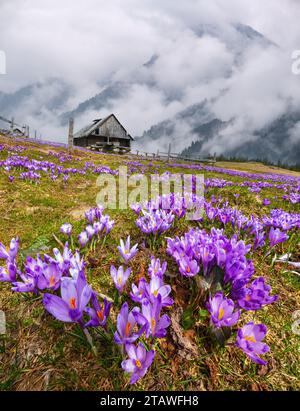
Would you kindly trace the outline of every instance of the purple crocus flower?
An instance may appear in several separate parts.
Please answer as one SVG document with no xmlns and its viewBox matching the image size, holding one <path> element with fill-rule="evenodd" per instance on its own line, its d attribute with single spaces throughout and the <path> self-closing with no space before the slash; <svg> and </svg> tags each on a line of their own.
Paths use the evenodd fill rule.
<svg viewBox="0 0 300 411">
<path fill-rule="evenodd" d="M 77 322 L 81 324 L 84 310 L 85 311 L 86 307 L 90 300 L 92 293 L 92 289 L 87 283 L 83 274 L 80 274 L 76 280 L 64 277 L 61 281 L 61 297 L 50 294 L 44 294 L 43 299 L 43 303 L 46 310 L 56 318 L 61 321 L 68 322 Z"/>
<path fill-rule="evenodd" d="M 270 296 L 271 287 L 265 283 L 265 278 L 261 277 L 252 282 L 252 283 L 249 287 L 245 288 L 245 295 L 237 301 L 240 307 L 246 310 L 259 310 L 264 305 L 270 304 L 274 302 L 278 299 L 277 295 Z"/>
<path fill-rule="evenodd" d="M 265 336 L 267 331 L 267 327 L 263 324 L 254 324 L 252 321 L 245 325 L 245 326 L 238 330 L 237 336 L 236 345 L 243 350 L 248 357 L 253 361 L 261 365 L 265 365 L 268 363 L 259 357 L 260 354 L 263 354 L 269 351 L 269 346 L 262 342 Z"/>
<path fill-rule="evenodd" d="M 105 298 L 104 300 L 104 304 L 100 306 L 97 296 L 95 292 L 93 292 L 92 295 L 91 300 L 93 307 L 94 308 L 87 307 L 85 311 L 90 316 L 90 320 L 85 324 L 85 327 L 96 327 L 100 326 L 105 327 L 107 320 L 109 316 L 112 303 L 108 302 Z"/>
<path fill-rule="evenodd" d="M 165 262 L 164 261 L 161 265 L 160 259 L 156 259 L 152 255 L 150 264 L 148 268 L 148 272 L 151 278 L 152 277 L 156 276 L 160 277 L 164 277 L 163 276 L 166 271 L 167 267 L 167 263 Z"/>
<path fill-rule="evenodd" d="M 145 326 L 145 334 L 147 338 L 151 335 L 153 337 L 162 338 L 166 336 L 167 332 L 166 328 L 170 326 L 170 321 L 169 316 L 165 314 L 161 316 L 162 302 L 159 294 L 153 303 L 147 300 L 143 300 L 142 305 L 142 313 L 138 312 L 135 312 L 134 315 L 137 321 L 142 327 Z"/>
<path fill-rule="evenodd" d="M 111 231 L 115 224 L 115 221 L 113 220 L 108 220 L 105 225 L 106 233 L 106 235 Z"/>
<path fill-rule="evenodd" d="M 72 231 L 72 225 L 69 223 L 65 223 L 61 226 L 60 231 L 60 232 L 69 236 L 71 235 Z"/>
<path fill-rule="evenodd" d="M 34 274 L 37 276 L 39 276 L 42 272 L 44 268 L 44 262 L 38 254 L 35 259 L 30 256 L 27 257 L 24 265 L 25 271 L 26 272 Z"/>
<path fill-rule="evenodd" d="M 0 267 L 0 282 L 10 282 L 12 283 L 16 281 L 17 271 L 17 267 L 15 262 L 10 262 L 10 260 L 7 260 L 6 267 Z"/>
<path fill-rule="evenodd" d="M 68 274 L 69 269 L 71 265 L 71 261 L 73 257 L 73 255 L 70 249 L 69 250 L 68 241 L 67 243 L 66 241 L 62 254 L 58 248 L 54 248 L 53 251 L 54 259 L 51 257 L 47 256 L 50 262 L 51 261 L 57 262 L 60 269 L 63 273 L 64 274 Z"/>
<path fill-rule="evenodd" d="M 280 231 L 280 229 L 278 228 L 274 229 L 274 227 L 271 227 L 269 234 L 270 248 L 274 247 L 274 246 L 287 240 L 290 237 L 284 232 Z"/>
<path fill-rule="evenodd" d="M 129 260 L 135 256 L 138 250 L 138 248 L 137 250 L 138 244 L 135 244 L 131 249 L 130 246 L 130 236 L 128 236 L 125 244 L 121 238 L 120 242 L 120 246 L 117 247 L 125 263 L 128 263 Z"/>
<path fill-rule="evenodd" d="M 59 268 L 58 264 L 56 263 L 48 263 L 50 264 L 45 264 L 43 269 L 39 276 L 37 278 L 37 286 L 40 290 L 49 289 L 56 290 L 59 288 L 62 276 L 62 272 Z"/>
<path fill-rule="evenodd" d="M 141 327 L 138 331 L 134 332 L 134 329 L 137 324 L 137 321 L 134 315 L 140 311 L 139 307 L 134 307 L 132 311 L 129 311 L 128 303 L 124 303 L 122 306 L 120 311 L 117 317 L 117 330 L 114 335 L 114 339 L 117 344 L 122 345 L 133 342 L 139 338 L 145 330 L 146 326 Z"/>
<path fill-rule="evenodd" d="M 10 243 L 9 249 L 5 249 L 7 248 L 1 243 L 0 244 L 0 259 L 4 259 L 5 260 L 9 259 L 11 261 L 15 259 L 17 255 L 19 247 L 19 238 L 17 237 L 18 238 L 13 238 Z"/>
<path fill-rule="evenodd" d="M 246 285 L 250 282 L 248 281 L 250 280 L 241 278 L 242 279 L 237 280 L 232 284 L 231 285 L 230 294 L 229 294 L 232 300 L 236 301 L 245 297 L 246 293 Z"/>
<path fill-rule="evenodd" d="M 196 260 L 192 259 L 187 258 L 189 257 L 184 257 L 179 260 L 179 270 L 182 275 L 188 277 L 192 277 L 196 276 L 199 272 L 200 269 L 198 264 Z"/>
<path fill-rule="evenodd" d="M 163 280 L 159 277 L 156 276 L 151 279 L 148 287 L 148 292 L 150 299 L 151 302 L 154 302 L 158 297 L 159 296 L 161 297 L 161 301 L 162 307 L 165 307 L 173 305 L 174 301 L 173 300 L 169 295 L 171 292 L 171 286 L 169 285 L 164 284 Z"/>
<path fill-rule="evenodd" d="M 147 352 L 145 348 L 142 343 L 138 343 L 137 347 L 133 344 L 126 344 L 125 348 L 128 355 L 129 359 L 122 361 L 121 365 L 124 371 L 131 374 L 130 384 L 134 384 L 141 378 L 145 375 L 148 369 L 151 365 L 154 359 L 155 353 L 153 349 Z"/>
<path fill-rule="evenodd" d="M 208 275 L 213 261 L 215 256 L 210 246 L 206 245 L 199 247 L 199 255 L 201 259 L 201 262 L 203 267 L 203 271 L 204 275 Z M 220 260 L 221 259 L 221 255 L 219 252 L 220 256 Z"/>
<path fill-rule="evenodd" d="M 5 249 L 7 248 L 1 243 L 0 244 L 0 259 L 4 259 L 6 262 L 6 268 L 4 267 L 0 267 L 0 282 L 14 282 L 16 281 L 17 269 L 16 261 L 15 260 L 18 252 L 19 246 L 19 239 L 17 238 L 13 238 L 10 243 L 9 249 Z"/>
<path fill-rule="evenodd" d="M 133 210 L 135 214 L 139 215 L 142 209 L 142 206 L 139 204 L 133 204 L 130 206 L 132 210 Z"/>
<path fill-rule="evenodd" d="M 232 300 L 225 297 L 222 292 L 217 292 L 212 299 L 210 296 L 207 306 L 208 310 L 211 315 L 211 321 L 216 328 L 227 327 L 231 327 L 237 323 L 240 317 L 240 311 L 234 311 L 235 306 Z"/>
<path fill-rule="evenodd" d="M 104 227 L 103 223 L 102 223 L 98 221 L 97 221 L 93 223 L 93 228 L 95 235 L 97 235 L 101 233 Z"/>
<path fill-rule="evenodd" d="M 11 184 L 14 180 L 14 176 L 10 175 L 8 178 L 10 183 L 11 181 Z"/>
<path fill-rule="evenodd" d="M 112 265 L 110 269 L 110 273 L 116 287 L 121 294 L 127 281 L 131 273 L 131 269 L 129 268 L 128 268 L 124 271 L 123 265 L 118 268 L 118 270 Z"/>
<path fill-rule="evenodd" d="M 104 209 L 102 206 L 98 205 L 97 207 L 93 208 L 85 212 L 85 216 L 88 222 L 92 225 L 95 220 L 100 220 L 101 216 L 102 218 L 102 213 Z"/>
<path fill-rule="evenodd" d="M 35 273 L 29 272 L 21 273 L 23 272 L 18 272 L 20 278 L 23 282 L 19 281 L 15 282 L 12 283 L 13 287 L 12 286 L 12 291 L 17 292 L 23 292 L 21 293 L 32 292 L 36 293 L 38 292 L 37 287 L 38 275 Z"/>
<path fill-rule="evenodd" d="M 83 247 L 88 243 L 89 239 L 88 235 L 86 231 L 82 231 L 79 235 L 78 237 L 78 241 L 79 241 L 81 247 Z"/>
<path fill-rule="evenodd" d="M 256 230 L 255 232 L 255 236 L 254 241 L 253 248 L 254 252 L 257 248 L 260 248 L 264 246 L 265 244 L 266 235 L 264 231 Z"/>
<path fill-rule="evenodd" d="M 134 284 L 132 284 L 132 291 L 130 292 L 130 296 L 133 301 L 138 303 L 142 303 L 143 299 L 148 297 L 148 295 L 147 288 L 148 284 L 145 279 L 146 278 L 141 278 L 139 281 L 138 286 L 137 286 Z"/>
<path fill-rule="evenodd" d="M 80 272 L 84 272 L 85 263 L 83 258 L 80 255 L 77 249 L 75 253 L 75 254 L 71 256 L 70 262 L 69 273 L 73 279 L 77 279 L 78 276 Z"/>
<path fill-rule="evenodd" d="M 272 202 L 268 199 L 266 198 L 264 198 L 263 203 L 262 202 L 263 206 L 269 206 L 271 203 Z"/>
<path fill-rule="evenodd" d="M 243 241 L 239 241 L 238 243 L 232 245 L 232 249 L 227 255 L 225 267 L 226 272 L 224 278 L 225 282 L 231 281 L 233 283 L 241 279 L 249 281 L 254 272 L 254 267 L 252 261 L 247 259 L 245 256 L 249 251 L 251 247 L 250 245 L 245 245 Z M 231 243 L 233 242 L 231 239 Z"/>
<path fill-rule="evenodd" d="M 105 229 L 106 236 L 109 232 L 110 232 L 113 227 L 115 223 L 114 220 L 110 220 L 109 216 L 107 215 L 103 216 L 101 216 L 100 221 L 101 224 L 103 224 L 103 226 Z"/>
<path fill-rule="evenodd" d="M 42 274 L 45 267 L 45 263 L 38 254 L 35 259 L 29 256 L 26 259 L 24 266 L 25 272 L 18 271 L 19 276 L 22 281 L 13 282 L 12 284 L 13 286 L 12 291 L 17 292 L 31 292 L 38 293 L 38 279 Z"/>
<path fill-rule="evenodd" d="M 85 231 L 87 234 L 89 240 L 92 239 L 92 238 L 95 234 L 95 229 L 92 225 L 88 225 L 87 227 L 86 225 Z"/>
<path fill-rule="evenodd" d="M 85 213 L 85 217 L 87 221 L 91 224 L 93 224 L 93 222 L 95 219 L 95 212 L 94 208 L 92 208 L 88 210 Z"/>
</svg>

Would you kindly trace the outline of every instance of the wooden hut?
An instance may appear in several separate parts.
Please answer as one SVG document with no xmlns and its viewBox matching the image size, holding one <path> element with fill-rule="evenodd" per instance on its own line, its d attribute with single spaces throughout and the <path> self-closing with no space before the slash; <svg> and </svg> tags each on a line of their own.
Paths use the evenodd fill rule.
<svg viewBox="0 0 300 411">
<path fill-rule="evenodd" d="M 96 150 L 112 151 L 117 150 L 121 152 L 124 151 L 130 151 L 131 143 L 134 139 L 127 131 L 123 125 L 119 121 L 114 114 L 111 114 L 103 119 L 96 119 L 91 123 L 74 134 L 74 146 L 78 146 L 90 148 Z"/>
</svg>

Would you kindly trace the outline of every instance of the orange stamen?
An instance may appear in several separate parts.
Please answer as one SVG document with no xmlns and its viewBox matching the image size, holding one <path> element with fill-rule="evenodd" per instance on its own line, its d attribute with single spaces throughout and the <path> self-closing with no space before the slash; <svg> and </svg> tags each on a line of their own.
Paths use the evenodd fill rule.
<svg viewBox="0 0 300 411">
<path fill-rule="evenodd" d="M 220 308 L 218 318 L 220 320 L 223 318 L 224 314 L 224 309 Z"/>
<path fill-rule="evenodd" d="M 101 322 L 102 321 L 104 320 L 104 314 L 103 310 L 99 310 L 98 312 L 97 310 L 97 316 Z"/>
<path fill-rule="evenodd" d="M 256 341 L 256 339 L 252 336 L 246 336 L 243 338 L 247 341 L 255 343 Z"/>
<path fill-rule="evenodd" d="M 153 317 L 151 320 L 151 325 L 152 331 L 154 331 L 156 326 L 156 321 Z"/>
<path fill-rule="evenodd" d="M 131 323 L 129 322 L 127 322 L 125 329 L 125 336 L 128 337 L 131 329 Z"/>
</svg>

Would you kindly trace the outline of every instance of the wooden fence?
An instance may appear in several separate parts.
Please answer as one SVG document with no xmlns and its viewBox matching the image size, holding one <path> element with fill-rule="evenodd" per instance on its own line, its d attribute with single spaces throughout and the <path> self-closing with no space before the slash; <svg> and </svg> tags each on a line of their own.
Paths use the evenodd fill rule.
<svg viewBox="0 0 300 411">
<path fill-rule="evenodd" d="M 136 156 L 140 158 L 149 159 L 160 160 L 170 162 L 176 160 L 196 162 L 203 163 L 215 163 L 216 161 L 216 155 L 212 158 L 204 158 L 200 156 L 185 156 L 178 153 L 164 152 L 160 152 L 158 149 L 156 153 L 152 153 L 139 150 L 131 150 L 130 155 Z"/>
</svg>

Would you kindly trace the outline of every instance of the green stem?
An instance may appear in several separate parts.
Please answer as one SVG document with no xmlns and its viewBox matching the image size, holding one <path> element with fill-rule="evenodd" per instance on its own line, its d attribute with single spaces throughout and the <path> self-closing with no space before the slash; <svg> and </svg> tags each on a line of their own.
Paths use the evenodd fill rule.
<svg viewBox="0 0 300 411">
<path fill-rule="evenodd" d="M 89 332 L 87 328 L 83 328 L 83 331 L 89 344 L 90 344 L 92 351 L 96 357 L 98 354 L 97 349 L 94 344 L 93 341 L 92 337 Z"/>
<path fill-rule="evenodd" d="M 115 289 L 114 298 L 114 305 L 118 305 L 119 299 L 119 293 L 117 289 Z"/>
</svg>

